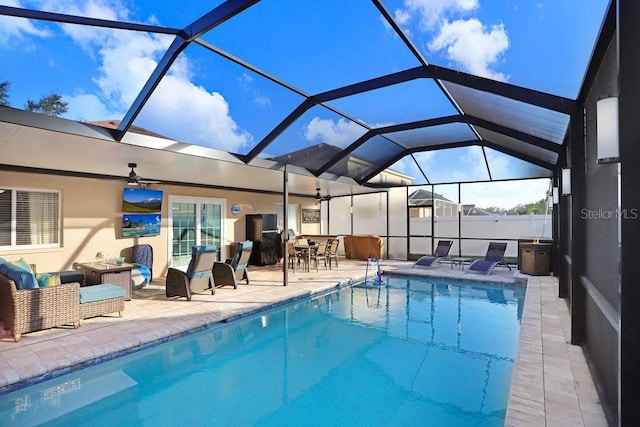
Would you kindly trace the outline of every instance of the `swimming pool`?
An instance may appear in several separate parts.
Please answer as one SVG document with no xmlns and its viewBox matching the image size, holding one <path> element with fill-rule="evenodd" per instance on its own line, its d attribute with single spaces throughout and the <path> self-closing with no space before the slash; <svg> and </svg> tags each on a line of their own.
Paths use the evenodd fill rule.
<svg viewBox="0 0 640 427">
<path fill-rule="evenodd" d="M 0 419 L 7 425 L 208 425 L 503 425 L 525 288 L 448 281 L 426 278 L 388 276 L 383 286 L 350 287 L 309 301 L 300 302 L 210 328 L 200 332 L 0 396 Z"/>
</svg>

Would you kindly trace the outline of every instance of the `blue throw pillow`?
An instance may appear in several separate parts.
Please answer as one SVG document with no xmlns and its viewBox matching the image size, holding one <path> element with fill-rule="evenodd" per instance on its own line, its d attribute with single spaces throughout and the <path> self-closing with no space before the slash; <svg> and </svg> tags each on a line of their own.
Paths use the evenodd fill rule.
<svg viewBox="0 0 640 427">
<path fill-rule="evenodd" d="M 60 284 L 60 276 L 56 274 L 46 273 L 36 273 L 35 276 L 40 288 L 41 287 L 51 287 L 56 286 Z"/>
<path fill-rule="evenodd" d="M 11 280 L 15 282 L 17 289 L 35 289 L 39 288 L 38 282 L 35 277 L 31 272 L 26 270 L 11 263 L 6 262 L 0 264 L 0 273 L 4 275 Z"/>
<path fill-rule="evenodd" d="M 9 263 L 28 272 L 32 274 L 34 274 L 34 272 L 29 264 L 22 258 L 16 261 L 9 261 Z"/>
</svg>

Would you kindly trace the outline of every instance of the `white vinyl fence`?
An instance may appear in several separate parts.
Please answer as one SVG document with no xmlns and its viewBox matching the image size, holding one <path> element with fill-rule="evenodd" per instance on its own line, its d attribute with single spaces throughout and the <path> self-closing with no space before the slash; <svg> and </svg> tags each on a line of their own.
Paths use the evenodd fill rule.
<svg viewBox="0 0 640 427">
<path fill-rule="evenodd" d="M 489 240 L 516 240 L 520 238 L 534 238 L 547 239 L 551 238 L 552 232 L 551 215 L 525 215 L 497 216 L 489 215 L 487 216 L 469 216 L 461 218 L 460 228 L 461 246 L 461 254 L 467 256 L 485 256 Z M 442 238 L 451 238 L 456 239 L 458 235 L 458 216 L 454 217 L 439 217 L 434 220 L 434 233 L 435 239 Z M 430 239 L 411 239 L 411 253 L 431 253 Z M 429 230 L 431 226 L 431 218 L 410 218 L 410 226 L 413 234 L 422 229 Z M 517 257 L 517 242 L 510 242 L 507 247 L 506 257 Z M 452 254 L 459 254 L 457 243 L 452 248 Z"/>
</svg>

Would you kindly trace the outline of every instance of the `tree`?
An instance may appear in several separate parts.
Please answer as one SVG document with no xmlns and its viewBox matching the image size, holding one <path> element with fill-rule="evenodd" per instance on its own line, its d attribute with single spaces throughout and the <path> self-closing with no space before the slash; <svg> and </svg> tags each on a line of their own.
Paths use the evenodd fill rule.
<svg viewBox="0 0 640 427">
<path fill-rule="evenodd" d="M 0 106 L 8 106 L 10 105 L 8 101 L 9 95 L 10 82 L 8 81 L 2 81 L 4 82 L 0 82 Z"/>
<path fill-rule="evenodd" d="M 520 215 L 543 214 L 547 213 L 547 199 L 542 199 L 537 202 L 526 204 L 525 205 L 519 204 L 513 208 L 509 209 L 507 212 L 508 215 Z"/>
<path fill-rule="evenodd" d="M 52 116 L 60 116 L 68 111 L 68 102 L 62 101 L 62 96 L 58 94 L 53 93 L 49 95 L 41 97 L 37 102 L 28 99 L 26 108 L 28 111 L 46 114 Z"/>
<path fill-rule="evenodd" d="M 547 214 L 547 200 L 548 199 L 544 198 L 534 203 L 519 204 L 509 209 L 506 209 L 498 207 L 494 207 L 480 208 L 488 212 L 495 214 L 518 215 Z M 549 212 L 552 211 L 550 207 Z"/>
</svg>

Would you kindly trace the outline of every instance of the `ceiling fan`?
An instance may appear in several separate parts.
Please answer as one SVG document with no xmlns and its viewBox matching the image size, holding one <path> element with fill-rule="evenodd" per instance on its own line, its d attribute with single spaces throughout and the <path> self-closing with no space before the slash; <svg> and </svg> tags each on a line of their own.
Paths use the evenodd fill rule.
<svg viewBox="0 0 640 427">
<path fill-rule="evenodd" d="M 320 192 L 320 187 L 316 188 L 316 193 L 315 198 L 316 202 L 327 201 L 328 201 L 332 198 L 331 197 L 330 195 L 322 196 Z"/>
<path fill-rule="evenodd" d="M 138 165 L 135 163 L 128 163 L 128 167 L 132 169 L 131 170 L 127 178 L 127 185 L 132 186 L 138 186 L 144 188 L 149 184 L 159 183 L 157 181 L 145 180 L 140 177 L 134 170 Z"/>
</svg>

